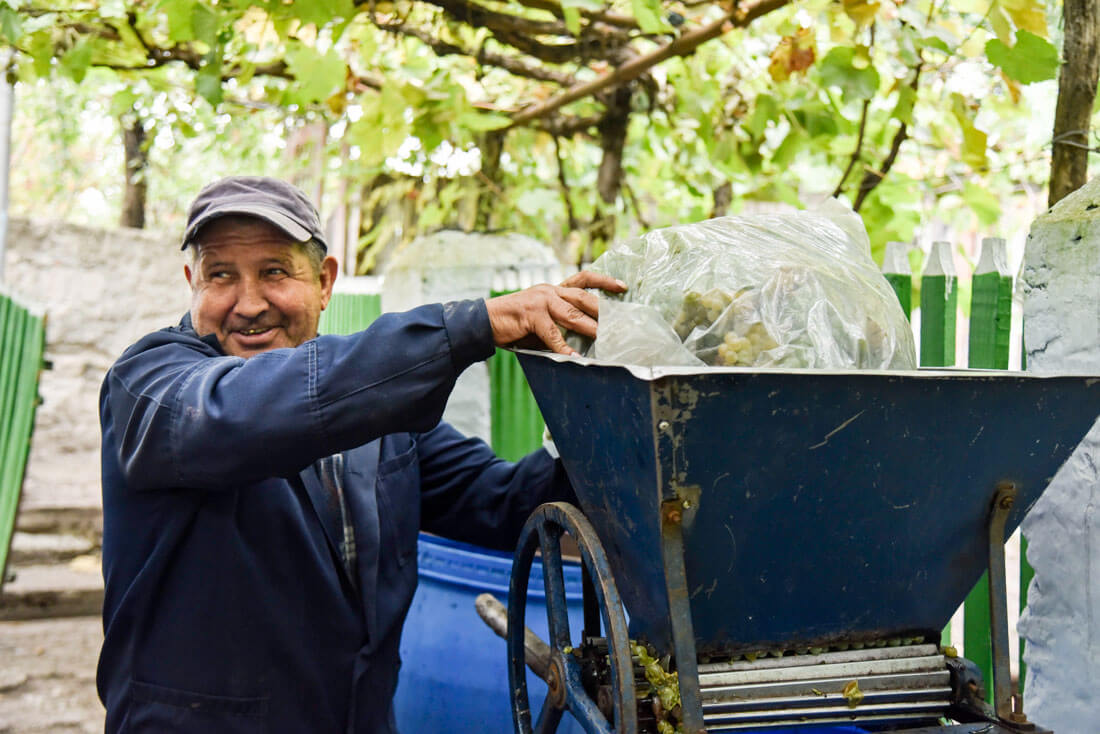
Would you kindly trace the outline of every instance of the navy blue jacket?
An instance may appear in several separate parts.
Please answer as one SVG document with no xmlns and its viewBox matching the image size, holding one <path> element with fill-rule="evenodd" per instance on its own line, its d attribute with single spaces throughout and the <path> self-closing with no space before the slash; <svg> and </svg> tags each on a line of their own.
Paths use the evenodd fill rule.
<svg viewBox="0 0 1100 734">
<path fill-rule="evenodd" d="M 416 553 L 418 529 L 495 548 L 511 548 L 528 514 L 543 501 L 573 497 L 562 467 L 541 449 L 515 464 L 498 460 L 484 442 L 464 437 L 440 419 L 447 398 L 462 369 L 493 354 L 494 346 L 483 301 L 420 307 L 407 313 L 384 315 L 365 331 L 349 337 L 321 336 L 293 349 L 274 350 L 247 359 L 225 356 L 213 336 L 198 338 L 186 316 L 179 326 L 152 333 L 127 350 L 108 372 L 100 395 L 104 515 L 105 637 L 96 681 L 107 710 L 107 732 L 392 732 L 400 631 L 417 583 Z M 338 557 L 338 504 L 320 480 L 315 461 L 344 451 L 343 486 L 359 549 L 354 579 Z"/>
</svg>

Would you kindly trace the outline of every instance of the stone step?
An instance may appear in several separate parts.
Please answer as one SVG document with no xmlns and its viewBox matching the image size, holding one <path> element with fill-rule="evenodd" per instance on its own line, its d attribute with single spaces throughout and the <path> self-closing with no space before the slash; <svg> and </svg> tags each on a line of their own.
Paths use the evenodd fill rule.
<svg viewBox="0 0 1100 734">
<path fill-rule="evenodd" d="M 9 574 L 14 574 L 14 579 L 5 583 L 0 592 L 0 620 L 17 620 L 96 615 L 101 613 L 103 598 L 103 581 L 98 557 L 90 555 L 79 556 L 64 564 L 47 564 L 23 566 L 9 566 Z"/>
<path fill-rule="evenodd" d="M 66 563 L 76 557 L 90 554 L 97 550 L 95 542 L 85 537 L 66 534 L 15 531 L 13 535 L 8 564 L 12 567 L 46 564 Z"/>
<path fill-rule="evenodd" d="M 102 509 L 98 507 L 21 507 L 16 518 L 16 530 L 31 533 L 59 533 L 92 539 L 97 542 L 102 535 Z"/>
</svg>

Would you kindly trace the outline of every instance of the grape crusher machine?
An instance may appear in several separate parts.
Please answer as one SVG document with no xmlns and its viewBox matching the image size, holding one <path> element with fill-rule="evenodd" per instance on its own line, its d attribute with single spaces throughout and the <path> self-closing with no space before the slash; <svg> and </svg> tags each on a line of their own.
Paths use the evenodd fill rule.
<svg viewBox="0 0 1100 734">
<path fill-rule="evenodd" d="M 971 370 L 859 371 L 633 368 L 519 350 L 519 359 L 579 497 L 580 508 L 561 502 L 542 506 L 528 519 L 515 554 L 507 613 L 507 643 L 513 715 L 517 732 L 554 732 L 565 709 L 590 733 L 718 732 L 818 725 L 851 726 L 871 731 L 986 734 L 1047 731 L 1027 720 L 1010 678 L 1004 543 L 1100 414 L 1100 377 Z M 940 643 L 941 631 L 985 570 L 989 572 L 993 706 L 985 704 L 985 682 L 975 666 Z M 574 540 L 583 569 L 583 629 L 571 631 L 562 575 L 564 533 Z M 548 646 L 525 629 L 526 596 L 536 552 L 541 555 L 549 632 Z M 546 700 L 532 712 L 525 675 L 528 664 L 548 683 Z"/>
</svg>

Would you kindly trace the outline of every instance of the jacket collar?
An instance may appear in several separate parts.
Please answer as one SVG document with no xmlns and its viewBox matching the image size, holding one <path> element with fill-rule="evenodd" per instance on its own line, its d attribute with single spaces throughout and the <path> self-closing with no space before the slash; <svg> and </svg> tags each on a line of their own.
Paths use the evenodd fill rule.
<svg viewBox="0 0 1100 734">
<path fill-rule="evenodd" d="M 216 351 L 219 356 L 227 356 L 215 334 L 211 333 L 203 336 L 199 336 L 193 326 L 190 312 L 186 312 L 181 319 L 179 325 L 176 327 L 181 334 L 192 337 L 202 342 Z"/>
</svg>

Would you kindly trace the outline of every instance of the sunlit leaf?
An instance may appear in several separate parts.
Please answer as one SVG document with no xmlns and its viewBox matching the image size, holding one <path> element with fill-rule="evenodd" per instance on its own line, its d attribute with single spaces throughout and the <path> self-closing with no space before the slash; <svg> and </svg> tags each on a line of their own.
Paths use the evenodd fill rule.
<svg viewBox="0 0 1100 734">
<path fill-rule="evenodd" d="M 660 0 L 631 0 L 631 6 L 635 17 L 643 31 L 647 33 L 657 33 L 667 30 L 668 26 L 663 17 L 663 12 Z"/>
<path fill-rule="evenodd" d="M 192 6 L 191 25 L 194 39 L 202 42 L 211 48 L 215 45 L 220 24 L 219 16 L 211 9 L 200 3 L 196 3 Z"/>
<path fill-rule="evenodd" d="M 745 129 L 757 138 L 762 135 L 769 122 L 774 121 L 778 114 L 778 106 L 772 96 L 766 94 L 758 95 L 751 117 L 744 124 Z"/>
<path fill-rule="evenodd" d="M 296 42 L 288 47 L 287 54 L 288 67 L 295 80 L 291 96 L 299 104 L 305 105 L 325 100 L 344 86 L 347 72 L 346 64 L 335 51 L 331 50 L 321 55 L 314 47 Z"/>
<path fill-rule="evenodd" d="M 983 227 L 990 227 L 999 221 L 1001 214 L 1001 207 L 999 199 L 984 188 L 973 183 L 966 183 L 963 187 L 962 195 L 965 202 L 974 212 Z"/>
<path fill-rule="evenodd" d="M 195 39 L 192 22 L 193 8 L 197 3 L 193 0 L 162 0 L 153 7 L 154 12 L 163 13 L 167 24 L 168 40 L 172 42 L 183 42 Z"/>
<path fill-rule="evenodd" d="M 64 73 L 78 83 L 83 81 L 91 61 L 94 49 L 91 42 L 86 39 L 81 39 L 59 59 L 59 64 Z"/>
<path fill-rule="evenodd" d="M 987 134 L 975 127 L 973 119 L 974 114 L 964 97 L 958 93 L 953 93 L 951 97 L 952 105 L 952 112 L 960 127 L 963 135 L 961 150 L 962 161 L 975 170 L 983 170 L 988 167 L 987 150 Z"/>
<path fill-rule="evenodd" d="M 986 53 L 990 63 L 999 68 L 1008 76 L 1023 84 L 1031 83 L 1056 78 L 1061 61 L 1057 49 L 1048 41 L 1026 30 L 1019 30 L 1016 34 L 1016 42 L 1014 46 L 1008 47 L 998 39 L 990 39 L 985 46 Z"/>
<path fill-rule="evenodd" d="M 213 50 L 206 57 L 196 76 L 195 84 L 196 93 L 208 101 L 212 107 L 217 107 L 222 101 L 224 95 L 221 76 L 222 60 L 221 55 Z"/>
<path fill-rule="evenodd" d="M 844 12 L 854 21 L 861 26 L 869 24 L 873 21 L 882 4 L 876 0 L 843 0 L 843 4 Z"/>
<path fill-rule="evenodd" d="M 861 69 L 855 67 L 854 62 L 858 50 L 852 47 L 839 46 L 832 48 L 819 65 L 823 82 L 827 85 L 839 87 L 847 99 L 868 99 L 876 93 L 879 87 L 880 77 L 873 66 Z"/>
<path fill-rule="evenodd" d="M 567 28 L 572 35 L 576 36 L 580 34 L 581 16 L 578 8 L 571 6 L 563 6 L 562 9 L 564 22 Z"/>
<path fill-rule="evenodd" d="M 111 99 L 111 112 L 112 116 L 117 117 L 133 109 L 138 98 L 137 92 L 132 87 L 128 86 L 122 88 L 113 95 Z"/>
<path fill-rule="evenodd" d="M 917 97 L 916 92 L 913 88 L 907 85 L 904 85 L 898 88 L 899 96 L 898 101 L 891 113 L 892 117 L 908 125 L 913 124 L 913 112 Z"/>
<path fill-rule="evenodd" d="M 481 132 L 500 129 L 508 127 L 511 123 L 511 119 L 506 116 L 494 113 L 480 112 L 468 112 L 460 115 L 457 119 L 457 123 L 472 130 Z"/>
<path fill-rule="evenodd" d="M 30 52 L 33 58 L 33 67 L 37 75 L 44 78 L 50 74 L 54 52 L 54 46 L 49 33 L 44 33 L 40 32 L 35 34 L 31 41 L 30 48 Z"/>
<path fill-rule="evenodd" d="M 0 5 L 0 38 L 10 44 L 14 44 L 19 40 L 23 32 L 21 19 L 18 13 L 7 5 Z"/>
<path fill-rule="evenodd" d="M 1044 38 L 1048 35 L 1045 5 L 1039 0 L 999 0 L 998 5 L 1003 8 L 1018 29 L 1027 31 Z"/>
<path fill-rule="evenodd" d="M 353 0 L 309 0 L 305 2 L 292 3 L 288 10 L 305 24 L 312 24 L 319 28 L 338 18 L 347 20 L 351 18 L 357 13 Z M 376 12 L 386 12 L 377 6 L 382 4 L 377 2 L 375 8 Z"/>
</svg>

